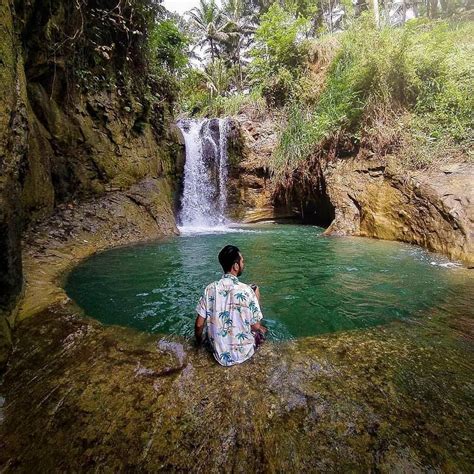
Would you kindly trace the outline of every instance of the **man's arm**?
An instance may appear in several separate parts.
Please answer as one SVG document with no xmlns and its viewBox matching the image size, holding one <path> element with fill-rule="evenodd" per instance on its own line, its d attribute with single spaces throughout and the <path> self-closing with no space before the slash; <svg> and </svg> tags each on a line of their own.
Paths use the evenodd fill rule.
<svg viewBox="0 0 474 474">
<path fill-rule="evenodd" d="M 267 328 L 259 322 L 255 323 L 256 324 L 251 325 L 251 330 L 254 331 L 258 331 L 264 334 L 267 332 Z M 258 302 L 260 303 L 260 291 L 258 286 L 254 285 L 252 288 L 256 296 Z"/>
<path fill-rule="evenodd" d="M 198 345 L 202 344 L 202 337 L 204 326 L 206 320 L 202 316 L 198 315 L 195 321 L 195 338 Z"/>
</svg>

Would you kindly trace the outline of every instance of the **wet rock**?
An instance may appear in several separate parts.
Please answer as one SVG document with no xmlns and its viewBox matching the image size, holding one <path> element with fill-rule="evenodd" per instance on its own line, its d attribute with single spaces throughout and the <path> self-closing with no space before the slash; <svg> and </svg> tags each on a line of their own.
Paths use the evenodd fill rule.
<svg viewBox="0 0 474 474">
<path fill-rule="evenodd" d="M 23 265 L 26 271 L 26 284 L 25 295 L 19 308 L 19 317 L 23 318 L 32 315 L 48 306 L 53 301 L 63 301 L 67 298 L 59 283 L 64 273 L 82 259 L 100 250 L 118 245 L 170 235 L 177 232 L 173 212 L 172 184 L 167 179 L 147 179 L 132 187 L 127 193 L 119 192 L 109 193 L 104 196 L 77 203 L 71 208 L 67 206 L 60 206 L 52 217 L 44 221 L 27 234 Z"/>
<path fill-rule="evenodd" d="M 0 44 L 0 203 L 0 372 L 4 365 L 11 346 L 11 332 L 12 318 L 7 316 L 14 307 L 22 289 L 21 244 L 21 224 L 22 210 L 20 205 L 21 187 L 25 180 L 28 172 L 28 133 L 26 81 L 24 74 L 21 53 L 21 46 L 17 39 L 14 31 L 12 5 L 3 2 L 0 17 L 0 29 L 2 33 Z"/>
<path fill-rule="evenodd" d="M 372 162 L 362 163 L 356 159 L 327 165 L 323 172 L 328 196 L 336 210 L 335 218 L 325 233 L 329 234 L 344 235 L 351 234 L 414 243 L 463 261 L 469 265 L 474 259 L 473 237 L 474 208 L 471 203 L 474 199 L 471 183 L 474 178 L 474 169 L 470 164 L 456 165 L 458 171 L 456 175 L 433 171 L 413 179 L 408 175 L 403 176 L 389 169 L 384 165 L 376 166 Z"/>
<path fill-rule="evenodd" d="M 284 185 L 275 186 L 275 180 L 271 178 L 266 168 L 277 145 L 278 117 L 270 114 L 251 116 L 251 112 L 245 112 L 232 121 L 231 130 L 239 150 L 240 161 L 230 174 L 230 189 L 229 196 L 235 215 L 245 222 L 255 222 L 261 220 L 296 217 L 305 222 L 327 227 L 326 235 L 358 235 L 414 243 L 463 261 L 466 265 L 472 265 L 474 257 L 473 239 L 474 233 L 474 197 L 472 185 L 474 178 L 474 166 L 469 163 L 453 163 L 421 173 L 400 169 L 396 162 L 373 156 L 369 159 L 362 149 L 358 156 L 341 158 L 322 156 L 294 171 Z"/>
<path fill-rule="evenodd" d="M 255 120 L 251 120 L 243 113 L 229 121 L 229 174 L 228 199 L 231 216 L 246 222 L 257 222 L 261 220 L 281 219 L 290 217 L 295 214 L 285 206 L 276 206 L 273 198 L 274 186 L 268 166 L 272 154 L 277 142 L 277 120 L 270 113 Z"/>
<path fill-rule="evenodd" d="M 472 340 L 456 341 L 462 326 L 452 329 L 444 324 L 442 312 L 427 312 L 432 319 L 423 318 L 417 326 L 398 324 L 362 331 L 352 331 L 321 337 L 311 337 L 288 344 L 265 343 L 249 362 L 227 369 L 220 367 L 206 351 L 193 350 L 186 340 L 148 334 L 82 319 L 72 303 L 52 306 L 19 324 L 15 339 L 15 354 L 0 386 L 0 396 L 4 398 L 0 428 L 0 469 L 31 470 L 37 465 L 81 472 L 94 466 L 103 470 L 186 471 L 222 472 L 235 469 L 249 472 L 274 471 L 386 471 L 436 469 L 470 470 L 472 419 L 470 412 L 472 365 L 466 356 L 471 350 Z M 432 334 L 435 329 L 437 333 L 435 345 Z"/>
<path fill-rule="evenodd" d="M 184 350 L 183 345 L 179 343 L 165 340 L 166 339 L 162 339 L 158 342 L 157 346 L 161 351 L 170 352 L 175 355 L 178 360 L 180 365 L 184 365 L 186 354 Z"/>
</svg>

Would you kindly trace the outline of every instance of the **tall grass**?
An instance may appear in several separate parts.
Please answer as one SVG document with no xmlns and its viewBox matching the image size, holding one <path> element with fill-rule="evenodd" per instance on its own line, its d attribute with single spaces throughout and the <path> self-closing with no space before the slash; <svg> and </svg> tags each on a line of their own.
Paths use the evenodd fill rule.
<svg viewBox="0 0 474 474">
<path fill-rule="evenodd" d="M 472 128 L 474 104 L 472 91 L 474 82 L 474 23 L 470 22 L 459 25 L 450 25 L 444 22 L 414 21 L 401 28 L 375 29 L 369 18 L 363 18 L 341 36 L 339 49 L 328 70 L 325 82 L 317 99 L 312 106 L 297 97 L 287 108 L 287 124 L 281 134 L 273 165 L 276 170 L 297 166 L 299 162 L 308 158 L 312 151 L 336 134 L 356 143 L 365 137 L 376 141 L 378 131 L 373 129 L 376 115 L 383 111 L 388 117 L 399 117 L 407 113 L 411 119 L 405 122 L 402 134 L 410 134 L 432 144 L 454 143 L 465 147 L 473 144 Z"/>
<path fill-rule="evenodd" d="M 237 115 L 246 109 L 253 109 L 258 115 L 262 115 L 265 113 L 266 107 L 265 101 L 257 91 L 253 91 L 249 94 L 245 94 L 241 93 L 228 96 L 218 96 L 211 100 L 207 106 L 202 110 L 201 114 L 211 116 L 233 116 Z"/>
</svg>

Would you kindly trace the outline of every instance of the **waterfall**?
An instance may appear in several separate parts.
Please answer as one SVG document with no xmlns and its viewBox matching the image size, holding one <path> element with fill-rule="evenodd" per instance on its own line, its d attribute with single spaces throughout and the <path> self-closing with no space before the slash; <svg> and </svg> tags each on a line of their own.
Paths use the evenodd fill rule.
<svg viewBox="0 0 474 474">
<path fill-rule="evenodd" d="M 184 171 L 184 182 L 179 219 L 182 231 L 197 231 L 224 226 L 229 222 L 225 215 L 227 204 L 227 131 L 228 126 L 227 119 L 206 119 L 204 120 L 179 120 L 178 125 L 182 132 L 185 140 L 186 157 Z"/>
</svg>

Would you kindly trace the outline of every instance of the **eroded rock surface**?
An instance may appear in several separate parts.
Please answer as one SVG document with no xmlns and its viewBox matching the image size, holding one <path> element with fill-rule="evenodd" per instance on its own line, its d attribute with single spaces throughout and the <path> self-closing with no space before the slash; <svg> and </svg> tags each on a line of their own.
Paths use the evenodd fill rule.
<svg viewBox="0 0 474 474">
<path fill-rule="evenodd" d="M 365 158 L 363 151 L 354 157 L 336 157 L 322 156 L 306 163 L 286 177 L 284 184 L 279 183 L 279 178 L 271 175 L 268 166 L 277 143 L 278 117 L 247 114 L 238 115 L 234 123 L 239 132 L 234 134 L 240 138 L 243 159 L 239 164 L 233 177 L 240 191 L 238 200 L 246 210 L 239 215 L 246 222 L 285 217 L 297 216 L 304 222 L 327 227 L 327 235 L 355 235 L 402 241 L 417 244 L 470 265 L 474 265 L 474 165 L 468 162 L 452 163 L 447 159 L 447 165 L 428 170 L 418 171 L 402 169 L 395 159 Z"/>
<path fill-rule="evenodd" d="M 236 472 L 381 471 L 386 472 L 471 471 L 474 459 L 471 440 L 474 427 L 472 372 L 472 325 L 466 324 L 473 316 L 427 310 L 427 318 L 370 329 L 303 339 L 284 344 L 266 342 L 249 362 L 227 369 L 218 365 L 204 349 L 197 349 L 185 340 L 163 335 L 152 335 L 112 326 L 106 327 L 85 318 L 72 303 L 54 305 L 20 324 L 15 337 L 14 352 L 0 387 L 0 468 L 2 472 L 68 470 L 147 471 Z"/>
<path fill-rule="evenodd" d="M 290 218 L 295 215 L 285 205 L 276 205 L 273 198 L 275 186 L 271 176 L 269 165 L 271 155 L 276 145 L 277 137 L 276 122 L 278 118 L 270 114 L 263 116 L 249 114 L 240 114 L 230 122 L 229 133 L 229 159 L 230 163 L 229 184 L 229 192 L 228 199 L 232 217 L 236 218 L 246 223 L 257 222 L 265 220 Z"/>
<path fill-rule="evenodd" d="M 169 180 L 147 178 L 124 192 L 114 191 L 93 199 L 65 204 L 59 207 L 54 215 L 32 229 L 26 236 L 23 263 L 25 271 L 25 294 L 19 309 L 19 319 L 31 316 L 47 307 L 53 302 L 59 301 L 64 302 L 68 299 L 61 285 L 63 274 L 89 255 L 104 249 L 133 242 L 149 240 L 177 233 L 173 211 L 172 184 Z"/>
<path fill-rule="evenodd" d="M 345 161 L 338 161 L 327 163 L 323 170 L 328 198 L 335 208 L 335 218 L 325 233 L 329 234 L 344 235 L 351 234 L 414 243 L 464 262 L 470 265 L 474 264 L 474 190 L 472 184 L 474 180 L 474 167 L 468 163 L 454 164 L 443 170 L 420 173 L 403 173 L 394 171 L 388 164 L 352 159 Z"/>
<path fill-rule="evenodd" d="M 10 349 L 12 319 L 9 315 L 21 293 L 22 285 L 21 250 L 21 185 L 25 177 L 28 136 L 26 84 L 18 40 L 14 32 L 13 16 L 10 1 L 0 1 L 0 30 L 2 34 L 0 40 L 0 371 Z"/>
<path fill-rule="evenodd" d="M 11 2 L 2 0 L 0 4 L 0 127 L 0 369 L 6 358 L 11 342 L 12 311 L 22 290 L 21 241 L 24 230 L 49 218 L 58 209 L 56 218 L 59 228 L 81 226 L 66 220 L 63 224 L 58 219 L 65 205 L 76 207 L 80 200 L 92 201 L 105 194 L 104 207 L 109 206 L 111 192 L 126 191 L 130 200 L 159 220 L 160 202 L 145 202 L 144 181 L 166 178 L 176 190 L 183 167 L 183 150 L 170 124 L 172 116 L 170 91 L 154 91 L 160 98 L 150 99 L 143 91 L 154 94 L 130 74 L 135 62 L 143 63 L 140 50 L 134 52 L 115 50 L 111 61 L 99 63 L 100 46 L 97 42 L 95 23 L 98 17 L 96 9 L 63 1 L 45 3 L 40 0 Z M 122 31 L 113 21 L 102 25 L 104 37 L 113 38 Z M 90 218 L 90 234 L 98 225 Z M 141 181 L 140 190 L 132 188 Z M 146 80 L 144 70 L 139 79 Z"/>
</svg>

